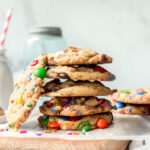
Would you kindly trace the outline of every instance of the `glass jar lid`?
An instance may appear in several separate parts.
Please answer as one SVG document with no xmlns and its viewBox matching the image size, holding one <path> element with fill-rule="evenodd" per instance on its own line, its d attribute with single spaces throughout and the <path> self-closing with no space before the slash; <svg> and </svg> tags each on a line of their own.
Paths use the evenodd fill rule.
<svg viewBox="0 0 150 150">
<path fill-rule="evenodd" d="M 41 26 L 36 26 L 38 27 L 33 27 L 30 31 L 29 29 L 29 34 L 40 34 L 43 35 L 41 34 L 52 36 L 62 36 L 62 32 L 60 28 L 59 27 L 55 27 Z"/>
</svg>

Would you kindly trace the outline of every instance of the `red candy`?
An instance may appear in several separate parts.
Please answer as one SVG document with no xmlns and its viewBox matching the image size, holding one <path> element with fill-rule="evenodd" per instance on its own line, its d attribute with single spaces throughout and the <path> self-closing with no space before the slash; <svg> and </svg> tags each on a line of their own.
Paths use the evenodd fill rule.
<svg viewBox="0 0 150 150">
<path fill-rule="evenodd" d="M 92 69 L 95 71 L 99 71 L 100 73 L 104 73 L 108 71 L 103 68 L 99 66 L 97 66 Z"/>
<path fill-rule="evenodd" d="M 98 128 L 103 128 L 101 129 L 107 128 L 108 125 L 106 120 L 104 119 L 98 119 L 96 125 Z"/>
<path fill-rule="evenodd" d="M 58 123 L 56 122 L 49 122 L 48 125 L 49 128 L 59 128 L 60 127 Z"/>
<path fill-rule="evenodd" d="M 80 120 L 80 117 L 71 117 L 70 116 L 69 121 L 76 121 Z"/>
<path fill-rule="evenodd" d="M 33 62 L 29 65 L 32 66 L 36 66 L 38 64 L 38 60 L 36 60 L 32 61 Z"/>
</svg>

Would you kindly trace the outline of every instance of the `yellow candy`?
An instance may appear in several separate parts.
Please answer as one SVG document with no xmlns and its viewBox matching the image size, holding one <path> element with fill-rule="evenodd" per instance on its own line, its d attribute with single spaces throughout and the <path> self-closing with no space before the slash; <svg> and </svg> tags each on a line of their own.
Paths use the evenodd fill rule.
<svg viewBox="0 0 150 150">
<path fill-rule="evenodd" d="M 17 132 L 19 130 L 16 128 L 15 127 L 14 132 Z"/>
<path fill-rule="evenodd" d="M 18 94 L 16 98 L 17 104 L 23 104 L 23 99 L 22 101 L 23 93 L 19 93 L 21 94 Z"/>
</svg>

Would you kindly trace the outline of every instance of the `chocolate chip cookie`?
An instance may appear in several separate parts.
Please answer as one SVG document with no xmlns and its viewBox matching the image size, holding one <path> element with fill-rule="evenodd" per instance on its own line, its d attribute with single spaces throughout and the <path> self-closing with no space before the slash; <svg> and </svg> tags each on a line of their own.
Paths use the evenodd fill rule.
<svg viewBox="0 0 150 150">
<path fill-rule="evenodd" d="M 94 129 L 98 127 L 97 126 L 96 124 L 99 119 L 104 119 L 106 120 L 108 125 L 112 123 L 113 117 L 111 112 L 108 113 L 100 114 L 88 116 L 78 117 L 73 117 L 57 116 L 59 117 L 53 116 L 42 116 L 38 118 L 39 123 L 42 127 L 46 127 L 51 128 L 53 124 L 53 128 L 54 127 L 54 123 L 56 127 L 64 130 L 84 130 L 85 125 L 86 126 L 90 129 Z"/>
<path fill-rule="evenodd" d="M 150 104 L 150 88 L 141 88 L 143 89 L 131 90 L 119 90 L 113 94 L 112 95 L 110 98 L 112 99 L 110 100 L 112 100 L 125 103 L 136 104 Z"/>
<path fill-rule="evenodd" d="M 112 101 L 112 106 L 113 104 L 114 109 L 112 109 L 112 111 L 118 113 L 122 114 L 137 115 L 150 115 L 150 104 L 127 104 L 125 103 Z"/>
<path fill-rule="evenodd" d="M 55 65 L 68 65 L 85 64 L 97 64 L 112 63 L 112 58 L 108 56 L 105 54 L 101 54 L 89 49 L 84 49 L 73 47 L 69 47 L 68 49 L 60 51 L 54 54 L 49 54 L 48 57 L 48 65 L 52 66 Z"/>
<path fill-rule="evenodd" d="M 40 108 L 40 112 L 44 114 L 45 115 L 63 116 L 76 116 L 91 115 L 101 113 L 109 112 L 111 109 L 111 105 L 109 101 L 105 99 L 99 99 L 96 97 L 61 97 L 55 97 L 57 98 L 53 98 L 49 101 L 45 101 L 41 107 Z"/>
<path fill-rule="evenodd" d="M 87 67 L 85 66 L 80 66 L 82 67 L 78 66 L 77 67 L 65 66 L 59 66 L 52 68 L 48 69 L 47 73 L 47 77 L 50 78 L 58 79 L 60 78 L 64 79 L 79 80 L 93 80 L 108 81 L 112 81 L 116 78 L 115 75 L 112 74 L 102 67 L 94 65 L 92 65 Z"/>
<path fill-rule="evenodd" d="M 59 82 L 61 81 L 57 79 L 47 83 L 46 84 L 43 89 L 43 94 L 40 96 L 47 97 L 66 97 L 89 96 L 104 96 L 109 95 L 115 92 L 117 90 L 112 90 L 109 88 L 104 86 L 101 82 L 95 81 L 96 82 L 84 81 L 76 81 L 68 80 L 64 82 Z"/>
</svg>

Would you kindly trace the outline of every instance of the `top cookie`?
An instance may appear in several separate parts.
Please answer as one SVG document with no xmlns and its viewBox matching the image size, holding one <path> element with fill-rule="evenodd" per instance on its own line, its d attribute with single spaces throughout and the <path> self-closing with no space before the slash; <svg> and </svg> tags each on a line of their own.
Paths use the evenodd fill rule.
<svg viewBox="0 0 150 150">
<path fill-rule="evenodd" d="M 141 88 L 143 89 L 133 90 L 119 90 L 111 96 L 111 99 L 114 101 L 123 102 L 123 103 L 138 104 L 150 104 L 150 88 Z"/>
<path fill-rule="evenodd" d="M 35 60 L 26 68 L 24 73 L 21 76 L 15 85 L 15 87 L 13 93 L 11 94 L 9 104 L 7 117 L 8 123 L 10 127 L 17 128 L 27 119 L 31 112 L 33 108 L 34 108 L 41 93 L 42 88 L 44 81 L 43 79 L 46 75 L 46 70 L 44 69 L 46 65 L 47 57 L 47 56 L 43 54 L 43 55 L 40 56 Z"/>
<path fill-rule="evenodd" d="M 48 57 L 48 65 L 71 65 L 88 64 L 97 64 L 112 63 L 112 58 L 108 56 L 105 54 L 101 54 L 89 49 L 84 49 L 73 47 L 69 47 L 69 49 L 63 50 L 54 54 L 49 54 Z"/>
</svg>

